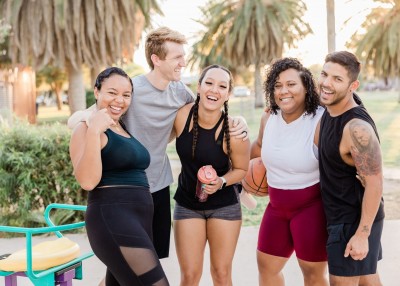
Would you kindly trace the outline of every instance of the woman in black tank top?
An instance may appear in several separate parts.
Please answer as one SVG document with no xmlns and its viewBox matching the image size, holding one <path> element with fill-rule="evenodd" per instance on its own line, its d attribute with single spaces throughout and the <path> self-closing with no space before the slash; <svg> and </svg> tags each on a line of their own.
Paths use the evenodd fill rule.
<svg viewBox="0 0 400 286">
<path fill-rule="evenodd" d="M 150 162 L 150 156 L 146 148 L 128 132 L 120 122 L 120 118 L 126 111 L 130 105 L 133 88 L 131 80 L 125 72 L 118 68 L 111 67 L 100 73 L 96 80 L 94 92 L 97 104 L 97 109 L 90 117 L 87 124 L 81 123 L 76 126 L 73 132 L 70 144 L 70 154 L 74 169 L 75 177 L 83 189 L 90 191 L 88 197 L 88 206 L 85 217 L 87 233 L 91 247 L 98 258 L 107 266 L 106 279 L 106 286 L 122 285 L 126 286 L 141 285 L 152 285 L 165 286 L 169 284 L 155 251 L 152 241 L 152 229 L 153 203 L 145 171 Z"/>
<path fill-rule="evenodd" d="M 229 135 L 229 129 L 233 123 L 228 115 L 228 100 L 232 90 L 232 77 L 230 71 L 221 66 L 213 65 L 204 69 L 199 80 L 197 98 L 195 102 L 184 107 L 179 110 L 174 124 L 174 128 L 177 135 L 176 147 L 182 166 L 181 173 L 179 177 L 178 188 L 174 197 L 176 201 L 174 216 L 174 228 L 176 249 L 181 271 L 181 285 L 198 285 L 201 277 L 205 246 L 208 241 L 210 247 L 211 265 L 211 275 L 215 285 L 231 285 L 232 262 L 241 226 L 241 209 L 235 184 L 239 182 L 245 175 L 248 167 L 250 144 L 249 140 L 238 139 Z M 206 202 L 200 202 L 196 195 L 197 172 L 204 165 L 211 165 L 216 170 L 218 177 L 209 184 L 202 186 L 208 195 Z"/>
</svg>

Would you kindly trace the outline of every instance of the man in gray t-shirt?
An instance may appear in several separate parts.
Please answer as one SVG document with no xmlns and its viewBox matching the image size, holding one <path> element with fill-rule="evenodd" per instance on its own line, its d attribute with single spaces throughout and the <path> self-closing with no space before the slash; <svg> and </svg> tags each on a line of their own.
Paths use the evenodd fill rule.
<svg viewBox="0 0 400 286">
<path fill-rule="evenodd" d="M 150 166 L 146 169 L 154 204 L 153 229 L 153 242 L 159 258 L 164 258 L 169 256 L 170 235 L 171 227 L 170 193 L 169 185 L 173 182 L 171 166 L 166 151 L 177 110 L 186 104 L 194 101 L 194 96 L 190 89 L 181 81 L 181 69 L 186 66 L 184 47 L 186 40 L 184 36 L 178 32 L 165 27 L 161 27 L 149 33 L 146 39 L 145 48 L 146 58 L 151 70 L 148 74 L 136 76 L 132 79 L 134 88 L 131 104 L 123 120 L 129 132 L 147 148 L 151 156 Z M 232 129 L 230 134 L 239 138 L 248 139 L 247 126 L 244 121 L 236 117 L 234 123 L 236 127 Z M 77 111 L 68 121 L 68 126 L 72 127 L 76 125 L 76 122 L 88 116 Z"/>
</svg>

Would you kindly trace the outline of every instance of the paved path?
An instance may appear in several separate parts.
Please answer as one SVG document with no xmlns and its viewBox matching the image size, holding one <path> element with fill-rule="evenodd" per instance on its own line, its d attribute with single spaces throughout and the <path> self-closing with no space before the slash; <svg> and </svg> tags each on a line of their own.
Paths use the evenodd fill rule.
<svg viewBox="0 0 400 286">
<path fill-rule="evenodd" d="M 255 251 L 258 231 L 258 227 L 243 227 L 240 236 L 234 260 L 233 271 L 233 284 L 236 286 L 254 286 L 258 285 L 256 256 Z M 388 286 L 400 286 L 400 220 L 387 220 L 385 223 L 382 241 L 384 258 L 379 264 L 378 268 L 382 278 L 383 285 Z M 103 276 L 105 272 L 105 267 L 97 258 L 93 257 L 84 262 L 84 278 L 82 281 L 74 280 L 73 286 L 96 286 Z M 179 285 L 179 267 L 172 238 L 171 251 L 171 257 L 162 260 L 162 264 L 170 282 L 171 286 Z M 284 270 L 287 286 L 293 286 L 302 285 L 302 276 L 295 260 L 292 256 Z M 0 253 L 7 253 L 24 247 L 25 240 L 20 238 L 12 239 L 0 239 Z M 209 258 L 207 249 L 202 280 L 199 286 L 212 286 L 212 281 L 209 272 Z M 69 237 L 81 246 L 82 251 L 86 251 L 90 249 L 87 239 L 86 234 L 72 234 Z M 33 285 L 25 278 L 18 278 L 19 282 L 18 286 L 24 286 Z M 35 238 L 34 242 L 44 241 L 46 238 Z M 1 276 L 0 281 L 0 285 L 4 285 L 4 280 Z"/>
<path fill-rule="evenodd" d="M 400 180 L 400 168 L 383 167 L 383 175 L 385 179 L 396 180 Z"/>
</svg>

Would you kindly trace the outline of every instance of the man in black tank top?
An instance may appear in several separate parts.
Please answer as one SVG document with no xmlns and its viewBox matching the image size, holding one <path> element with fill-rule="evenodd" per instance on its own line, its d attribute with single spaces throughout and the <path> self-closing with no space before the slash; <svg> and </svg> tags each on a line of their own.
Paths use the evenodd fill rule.
<svg viewBox="0 0 400 286">
<path fill-rule="evenodd" d="M 374 122 L 358 97 L 354 92 L 359 86 L 358 76 L 360 71 L 360 63 L 354 55 L 348 52 L 343 51 L 328 54 L 319 79 L 320 97 L 321 103 L 326 106 L 326 111 L 321 120 L 320 131 L 319 154 L 320 179 L 322 196 L 327 220 L 329 237 L 327 243 L 329 275 L 331 285 L 382 285 L 377 270 L 377 262 L 382 258 L 381 239 L 384 215 L 382 194 L 383 190 L 382 161 L 378 135 Z"/>
</svg>

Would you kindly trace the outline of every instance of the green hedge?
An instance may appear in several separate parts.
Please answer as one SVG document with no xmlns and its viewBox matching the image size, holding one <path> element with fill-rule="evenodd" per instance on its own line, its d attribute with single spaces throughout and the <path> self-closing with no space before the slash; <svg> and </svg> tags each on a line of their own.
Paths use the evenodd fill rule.
<svg viewBox="0 0 400 286">
<path fill-rule="evenodd" d="M 72 173 L 72 166 L 69 156 L 69 148 L 70 132 L 66 126 L 59 124 L 39 126 L 34 126 L 19 122 L 15 122 L 12 127 L 3 123 L 0 127 L 0 224 L 18 226 L 34 227 L 42 224 L 43 211 L 48 204 L 53 203 L 86 204 L 86 194 L 79 186 Z M 82 217 L 76 217 L 70 213 L 65 213 L 57 218 L 58 222 L 70 222 L 82 219 Z"/>
<path fill-rule="evenodd" d="M 95 105 L 96 100 L 94 96 L 94 91 L 92 90 L 87 90 L 86 93 L 86 106 L 89 107 L 93 105 L 94 103 Z"/>
</svg>

